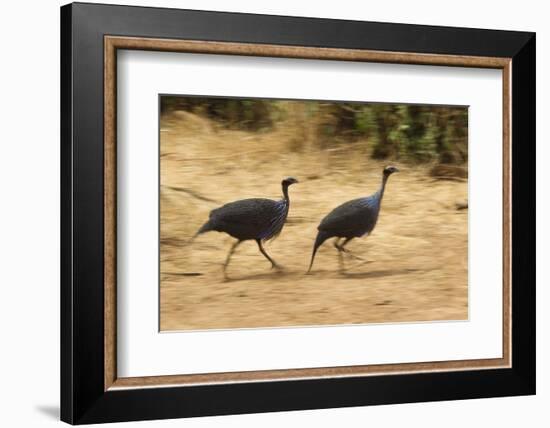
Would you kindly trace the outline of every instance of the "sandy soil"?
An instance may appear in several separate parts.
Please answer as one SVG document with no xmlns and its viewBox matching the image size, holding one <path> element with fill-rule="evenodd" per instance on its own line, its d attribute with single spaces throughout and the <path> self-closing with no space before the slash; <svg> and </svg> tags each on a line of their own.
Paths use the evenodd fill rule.
<svg viewBox="0 0 550 428">
<path fill-rule="evenodd" d="M 370 194 L 379 188 L 383 164 L 367 158 L 367 144 L 360 142 L 322 151 L 306 146 L 300 154 L 287 151 L 290 136 L 288 130 L 258 133 L 223 130 L 215 127 L 211 122 L 190 114 L 179 112 L 162 118 L 161 127 L 161 261 L 160 310 L 161 330 L 177 330 L 215 328 L 238 328 L 468 319 L 467 250 L 468 210 L 456 210 L 456 203 L 467 201 L 467 181 L 438 181 L 429 176 L 427 167 L 413 167 L 396 162 L 402 171 L 389 179 L 378 224 L 370 237 L 352 241 L 347 248 L 367 261 L 345 258 L 345 270 L 340 271 L 337 252 L 329 240 L 319 249 L 311 276 L 306 274 L 318 222 L 333 208 L 346 200 Z M 190 246 L 187 241 L 207 219 L 210 210 L 230 201 L 251 197 L 281 198 L 280 180 L 290 174 L 301 181 L 290 188 L 291 206 L 288 221 L 279 238 L 265 245 L 266 251 L 285 269 L 281 272 L 273 271 L 253 241 L 245 242 L 236 250 L 228 269 L 229 279 L 223 279 L 222 266 L 233 238 L 216 232 L 200 235 Z"/>
</svg>

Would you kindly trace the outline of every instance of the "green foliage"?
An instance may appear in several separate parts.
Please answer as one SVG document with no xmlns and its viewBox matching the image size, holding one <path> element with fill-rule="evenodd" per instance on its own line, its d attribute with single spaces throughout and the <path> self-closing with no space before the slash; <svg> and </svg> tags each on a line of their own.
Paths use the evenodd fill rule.
<svg viewBox="0 0 550 428">
<path fill-rule="evenodd" d="M 161 104 L 161 112 L 163 114 L 178 110 L 182 110 L 204 115 L 218 122 L 224 126 L 231 129 L 240 129 L 254 131 L 271 127 L 273 123 L 271 115 L 273 101 L 269 100 L 255 99 L 222 98 L 212 97 L 191 97 L 163 96 Z"/>
<path fill-rule="evenodd" d="M 253 99 L 190 97 L 175 97 L 167 96 L 162 98 L 161 109 L 162 114 L 177 110 L 184 110 L 204 115 L 228 128 L 254 131 L 279 127 L 285 127 L 294 136 L 289 139 L 292 152 L 302 150 L 306 141 L 313 139 L 315 144 L 322 150 L 344 142 L 348 144 L 366 140 L 370 148 L 372 157 L 378 159 L 396 159 L 413 162 L 426 162 L 435 160 L 441 163 L 462 163 L 467 161 L 468 131 L 468 108 L 462 107 L 374 103 L 355 103 Z"/>
</svg>

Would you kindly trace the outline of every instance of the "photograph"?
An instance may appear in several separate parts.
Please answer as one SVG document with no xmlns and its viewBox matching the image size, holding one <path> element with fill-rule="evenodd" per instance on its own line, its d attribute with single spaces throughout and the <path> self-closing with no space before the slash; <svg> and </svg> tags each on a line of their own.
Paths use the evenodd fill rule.
<svg viewBox="0 0 550 428">
<path fill-rule="evenodd" d="M 334 101 L 223 97 L 171 94 L 159 96 L 160 216 L 160 331 L 328 326 L 362 324 L 468 320 L 468 106 L 460 106 Z"/>
</svg>

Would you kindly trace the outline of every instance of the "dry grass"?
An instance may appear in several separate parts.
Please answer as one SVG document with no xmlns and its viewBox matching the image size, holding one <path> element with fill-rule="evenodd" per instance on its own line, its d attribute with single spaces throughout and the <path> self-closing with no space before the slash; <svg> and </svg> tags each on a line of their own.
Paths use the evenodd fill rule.
<svg viewBox="0 0 550 428">
<path fill-rule="evenodd" d="M 456 210 L 456 204 L 467 200 L 467 182 L 437 181 L 429 176 L 427 167 L 417 168 L 402 166 L 402 171 L 390 177 L 377 227 L 370 238 L 351 241 L 349 249 L 370 262 L 347 259 L 345 271 L 339 272 L 337 252 L 328 241 L 319 250 L 312 275 L 305 275 L 318 222 L 335 206 L 347 200 L 373 193 L 379 186 L 383 164 L 368 159 L 366 144 L 360 142 L 330 151 L 317 151 L 307 140 L 300 153 L 287 152 L 287 147 L 292 136 L 288 129 L 264 133 L 250 133 L 218 129 L 209 121 L 187 113 L 179 112 L 162 118 L 161 127 L 161 264 L 160 317 L 162 330 L 177 330 L 215 328 L 236 328 L 467 319 L 467 250 L 468 210 Z M 301 183 L 290 187 L 291 206 L 289 220 L 280 236 L 265 248 L 285 269 L 281 272 L 273 271 L 252 241 L 244 243 L 236 250 L 228 270 L 229 280 L 224 280 L 221 268 L 233 238 L 214 232 L 202 235 L 190 246 L 186 242 L 207 219 L 210 210 L 226 202 L 249 197 L 280 197 L 280 180 L 289 175 L 297 177 Z"/>
</svg>

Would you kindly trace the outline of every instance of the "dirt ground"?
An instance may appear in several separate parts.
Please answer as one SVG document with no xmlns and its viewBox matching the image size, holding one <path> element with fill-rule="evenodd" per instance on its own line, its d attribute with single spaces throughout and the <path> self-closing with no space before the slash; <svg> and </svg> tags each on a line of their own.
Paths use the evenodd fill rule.
<svg viewBox="0 0 550 428">
<path fill-rule="evenodd" d="M 338 255 L 330 240 L 318 250 L 312 274 L 306 275 L 318 223 L 332 208 L 347 200 L 371 194 L 378 189 L 384 164 L 367 158 L 367 144 L 359 142 L 321 151 L 307 146 L 298 153 L 288 151 L 289 130 L 277 130 L 266 133 L 251 133 L 219 129 L 211 122 L 188 113 L 178 112 L 162 118 L 161 125 L 161 249 L 160 321 L 162 330 L 241 328 L 448 320 L 462 320 L 468 318 L 467 253 L 468 209 L 457 210 L 456 204 L 467 201 L 467 182 L 435 180 L 428 175 L 428 167 L 414 167 L 396 162 L 401 171 L 389 178 L 378 223 L 371 237 L 353 240 L 347 248 L 365 261 L 346 257 L 344 271 L 339 270 Z M 280 181 L 286 176 L 295 176 L 301 182 L 290 188 L 291 205 L 288 220 L 280 236 L 265 246 L 266 250 L 285 269 L 280 272 L 271 269 L 270 263 L 259 253 L 255 241 L 244 242 L 235 252 L 228 269 L 228 279 L 223 278 L 222 265 L 234 239 L 225 234 L 212 232 L 199 236 L 191 245 L 187 242 L 207 219 L 209 211 L 227 202 L 250 197 L 281 198 Z"/>
</svg>

